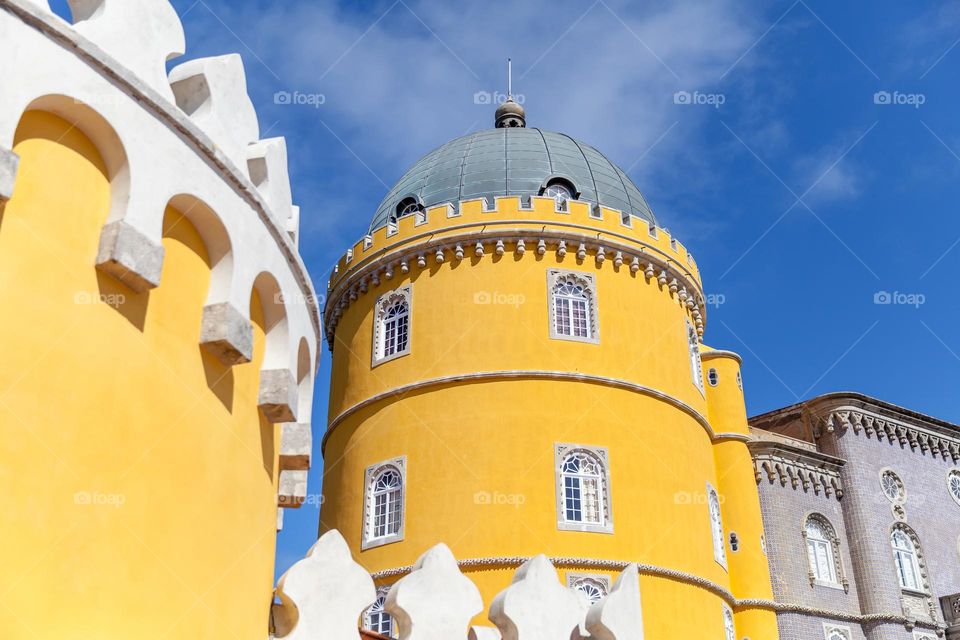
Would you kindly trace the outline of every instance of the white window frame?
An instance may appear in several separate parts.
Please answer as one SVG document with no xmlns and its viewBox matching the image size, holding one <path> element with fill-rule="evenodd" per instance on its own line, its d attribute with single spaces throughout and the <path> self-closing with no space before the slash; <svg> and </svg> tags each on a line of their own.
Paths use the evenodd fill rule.
<svg viewBox="0 0 960 640">
<path fill-rule="evenodd" d="M 892 503 L 901 505 L 905 503 L 906 499 L 905 487 L 899 475 L 892 469 L 885 467 L 879 472 L 879 480 L 882 494 Z M 897 495 L 892 497 L 887 493 L 885 483 L 887 478 L 890 478 L 897 488 Z"/>
<path fill-rule="evenodd" d="M 736 640 L 736 628 L 734 615 L 732 610 L 725 602 L 722 606 L 723 612 L 723 620 L 725 636 L 725 640 Z"/>
<path fill-rule="evenodd" d="M 557 509 L 557 525 L 559 530 L 568 531 L 591 532 L 613 534 L 613 521 L 611 499 L 609 459 L 608 451 L 605 447 L 587 446 L 576 444 L 559 444 L 555 444 L 555 462 Z M 594 523 L 568 520 L 566 516 L 566 494 L 565 479 L 567 475 L 563 470 L 564 463 L 568 457 L 575 454 L 583 454 L 594 459 L 601 470 L 600 482 L 602 483 L 598 497 L 600 501 L 599 507 L 600 523 Z"/>
<path fill-rule="evenodd" d="M 361 551 L 404 540 L 405 530 L 405 513 L 407 493 L 407 469 L 406 456 L 401 456 L 372 465 L 365 470 L 364 481 L 364 502 Z M 382 474 L 391 470 L 399 473 L 401 482 L 400 495 L 399 526 L 395 533 L 378 536 L 374 535 L 375 521 L 375 483 Z"/>
<path fill-rule="evenodd" d="M 551 339 L 599 344 L 599 327 L 596 282 L 593 274 L 555 269 L 548 269 L 547 274 L 547 290 L 549 314 L 549 326 Z M 586 322 L 587 336 L 578 336 L 561 333 L 557 330 L 558 313 L 557 308 L 557 301 L 554 290 L 569 279 L 584 288 L 587 295 L 585 311 L 587 315 Z"/>
<path fill-rule="evenodd" d="M 409 354 L 411 349 L 412 335 L 412 285 L 407 285 L 384 294 L 377 300 L 373 323 L 372 356 L 372 367 Z M 385 333 L 386 329 L 384 315 L 387 309 L 397 302 L 402 302 L 406 304 L 406 342 L 405 347 L 385 356 Z"/>
<path fill-rule="evenodd" d="M 842 626 L 829 623 L 823 623 L 824 635 L 825 640 L 838 640 L 835 634 L 839 634 L 844 640 L 852 640 L 851 629 L 847 626 Z"/>
<path fill-rule="evenodd" d="M 699 343 L 699 337 L 693 325 L 688 320 L 686 323 L 686 336 L 688 355 L 690 361 L 692 381 L 702 395 L 705 395 L 703 369 Z"/>
<path fill-rule="evenodd" d="M 706 484 L 707 498 L 707 503 L 711 534 L 713 545 L 715 561 L 719 564 L 726 570 L 728 567 L 725 546 L 725 537 L 722 520 L 722 514 L 719 497 L 718 493 L 708 481 Z"/>
<path fill-rule="evenodd" d="M 385 601 L 390 589 L 390 586 L 378 586 L 375 602 L 363 612 L 363 627 L 368 630 L 383 635 L 391 637 L 395 637 L 395 624 L 393 618 L 385 609 Z M 375 629 L 372 615 L 378 615 L 379 618 Z M 381 630 L 384 625 L 386 627 L 386 631 Z"/>
<path fill-rule="evenodd" d="M 952 499 L 960 506 L 960 496 L 954 493 L 953 488 L 953 481 L 956 477 L 960 482 L 960 469 L 955 468 L 948 471 L 947 476 L 947 485 L 948 491 Z"/>
<path fill-rule="evenodd" d="M 566 575 L 566 581 L 568 587 L 586 594 L 581 588 L 581 585 L 588 584 L 595 587 L 603 594 L 601 598 L 609 595 L 611 588 L 610 580 L 608 576 L 597 574 L 578 573 L 569 571 Z M 591 600 L 591 604 L 596 601 Z"/>
<path fill-rule="evenodd" d="M 901 590 L 912 593 L 928 595 L 928 591 L 923 564 L 922 552 L 914 533 L 903 525 L 899 524 L 893 527 L 890 533 L 890 542 L 894 557 L 895 568 Z M 915 579 L 915 585 L 907 584 L 905 578 L 905 563 L 909 564 L 909 568 Z M 894 539 L 900 533 L 908 542 L 910 548 L 898 547 Z"/>
<path fill-rule="evenodd" d="M 812 586 L 816 585 L 845 590 L 842 564 L 840 555 L 839 538 L 831 521 L 821 513 L 810 513 L 804 518 L 802 534 L 807 561 L 809 578 Z M 816 553 L 818 549 L 824 550 L 826 557 L 824 561 L 826 565 L 827 574 L 824 578 L 818 570 L 820 562 L 820 556 Z M 816 523 L 822 533 L 821 537 L 811 538 L 808 528 L 811 522 Z"/>
</svg>

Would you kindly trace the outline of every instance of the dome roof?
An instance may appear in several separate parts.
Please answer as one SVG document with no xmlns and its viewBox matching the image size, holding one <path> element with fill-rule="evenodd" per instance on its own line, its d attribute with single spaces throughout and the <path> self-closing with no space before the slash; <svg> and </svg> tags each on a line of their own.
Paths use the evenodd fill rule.
<svg viewBox="0 0 960 640">
<path fill-rule="evenodd" d="M 534 128 L 510 127 L 480 131 L 455 139 L 428 154 L 415 164 L 388 193 L 381 203 L 371 224 L 371 231 L 386 225 L 390 217 L 397 215 L 399 205 L 414 202 L 425 208 L 440 204 L 485 197 L 492 201 L 495 196 L 523 196 L 540 195 L 543 187 L 552 179 L 562 179 L 570 183 L 578 194 L 578 199 L 596 203 L 625 212 L 651 223 L 656 223 L 655 217 L 641 193 L 627 175 L 596 149 L 566 135 Z"/>
</svg>

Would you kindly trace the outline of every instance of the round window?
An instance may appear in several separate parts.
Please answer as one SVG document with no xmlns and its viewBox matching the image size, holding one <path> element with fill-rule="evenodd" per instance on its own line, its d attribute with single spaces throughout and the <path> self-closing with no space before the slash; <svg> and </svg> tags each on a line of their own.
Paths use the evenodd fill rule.
<svg viewBox="0 0 960 640">
<path fill-rule="evenodd" d="M 573 190 L 564 182 L 558 181 L 554 181 L 549 183 L 543 191 L 543 195 L 554 199 L 557 209 L 565 209 L 567 201 L 574 198 Z"/>
<path fill-rule="evenodd" d="M 954 469 L 949 472 L 947 481 L 949 491 L 953 499 L 960 505 L 960 470 Z"/>
<path fill-rule="evenodd" d="M 891 502 L 898 503 L 903 501 L 905 494 L 904 486 L 901 480 L 892 470 L 884 470 L 881 475 L 880 482 L 883 493 Z"/>
</svg>

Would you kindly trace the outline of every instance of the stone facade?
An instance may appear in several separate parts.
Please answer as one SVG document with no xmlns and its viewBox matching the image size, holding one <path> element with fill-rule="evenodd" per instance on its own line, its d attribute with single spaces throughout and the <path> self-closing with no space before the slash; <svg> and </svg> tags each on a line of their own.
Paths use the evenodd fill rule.
<svg viewBox="0 0 960 640">
<path fill-rule="evenodd" d="M 960 506 L 948 490 L 948 474 L 957 467 L 958 426 L 857 394 L 831 394 L 752 418 L 751 450 L 757 475 L 781 637 L 786 640 L 828 637 L 825 625 L 849 626 L 849 637 L 870 640 L 913 640 L 924 635 L 953 638 L 958 630 L 949 626 L 951 596 L 960 592 L 960 556 L 957 549 L 960 532 Z M 813 583 L 803 531 L 805 520 L 811 512 L 823 515 L 836 531 L 840 562 L 841 587 Z M 921 587 L 914 590 L 901 589 L 891 543 L 894 527 L 906 532 L 918 548 Z M 881 485 L 881 476 L 891 470 L 901 482 L 888 498 Z M 941 598 L 947 599 L 947 620 L 941 607 Z M 823 486 L 835 487 L 830 496 Z"/>
</svg>

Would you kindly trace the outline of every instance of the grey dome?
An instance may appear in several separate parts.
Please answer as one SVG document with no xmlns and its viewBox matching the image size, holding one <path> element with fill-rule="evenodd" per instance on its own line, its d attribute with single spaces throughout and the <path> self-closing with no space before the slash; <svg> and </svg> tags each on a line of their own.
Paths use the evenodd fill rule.
<svg viewBox="0 0 960 640">
<path fill-rule="evenodd" d="M 485 197 L 492 203 L 495 196 L 536 196 L 549 179 L 561 178 L 571 183 L 579 194 L 578 199 L 599 204 L 625 212 L 651 223 L 656 223 L 655 217 L 641 193 L 627 175 L 596 149 L 566 135 L 537 129 L 516 127 L 485 130 L 455 139 L 428 154 L 415 164 L 388 193 L 379 206 L 370 227 L 371 231 L 386 225 L 391 216 L 396 216 L 399 203 L 412 199 L 425 208 L 440 204 Z"/>
</svg>

